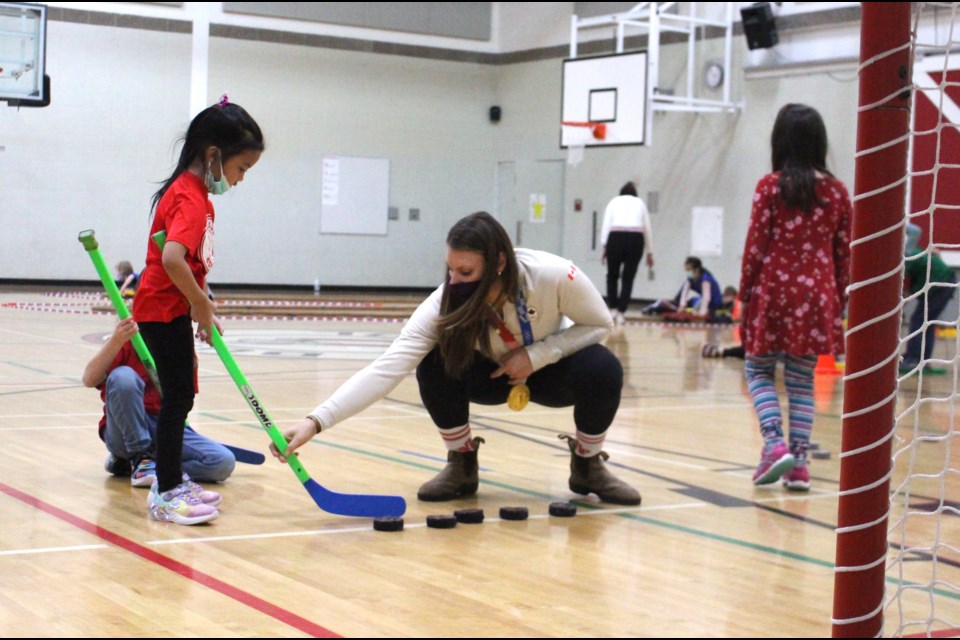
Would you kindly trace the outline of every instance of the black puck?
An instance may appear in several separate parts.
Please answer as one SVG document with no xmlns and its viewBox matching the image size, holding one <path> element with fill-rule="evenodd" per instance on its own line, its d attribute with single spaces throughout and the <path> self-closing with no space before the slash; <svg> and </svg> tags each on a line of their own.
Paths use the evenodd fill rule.
<svg viewBox="0 0 960 640">
<path fill-rule="evenodd" d="M 427 528 L 447 529 L 454 528 L 457 524 L 457 518 L 453 515 L 430 515 L 426 517 Z"/>
<path fill-rule="evenodd" d="M 471 509 L 464 509 L 455 511 L 454 514 L 457 522 L 467 524 L 478 524 L 483 522 L 484 518 L 484 513 L 482 509 L 476 508 Z"/>
<path fill-rule="evenodd" d="M 525 507 L 502 507 L 499 512 L 501 519 L 506 520 L 518 521 L 527 519 L 529 515 L 528 509 Z"/>
<path fill-rule="evenodd" d="M 402 517 L 390 516 L 375 518 L 373 524 L 374 530 L 379 531 L 393 532 L 398 531 L 402 531 L 404 527 L 404 522 Z"/>
<path fill-rule="evenodd" d="M 549 505 L 549 513 L 551 516 L 562 517 L 572 517 L 576 515 L 577 511 L 576 505 L 568 502 L 554 502 Z"/>
</svg>

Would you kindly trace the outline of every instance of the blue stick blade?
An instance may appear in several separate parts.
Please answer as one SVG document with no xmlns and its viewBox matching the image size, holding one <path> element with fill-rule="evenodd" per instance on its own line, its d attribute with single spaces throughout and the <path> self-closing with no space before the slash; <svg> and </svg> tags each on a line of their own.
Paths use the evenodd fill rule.
<svg viewBox="0 0 960 640">
<path fill-rule="evenodd" d="M 265 455 L 259 452 L 222 443 L 220 444 L 232 452 L 237 462 L 254 465 L 260 465 L 265 463 Z"/>
<path fill-rule="evenodd" d="M 337 515 L 374 518 L 392 516 L 398 517 L 404 515 L 406 508 L 406 502 L 402 497 L 364 494 L 341 494 L 326 489 L 311 478 L 303 484 L 318 506 L 323 510 Z"/>
</svg>

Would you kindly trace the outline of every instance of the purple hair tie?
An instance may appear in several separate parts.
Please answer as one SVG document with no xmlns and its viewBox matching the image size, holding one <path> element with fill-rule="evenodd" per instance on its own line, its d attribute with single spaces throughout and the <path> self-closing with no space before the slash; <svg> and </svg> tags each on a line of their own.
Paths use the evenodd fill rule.
<svg viewBox="0 0 960 640">
<path fill-rule="evenodd" d="M 230 104 L 227 93 L 224 93 L 221 98 L 217 105 L 218 107 L 222 108 Z"/>
</svg>

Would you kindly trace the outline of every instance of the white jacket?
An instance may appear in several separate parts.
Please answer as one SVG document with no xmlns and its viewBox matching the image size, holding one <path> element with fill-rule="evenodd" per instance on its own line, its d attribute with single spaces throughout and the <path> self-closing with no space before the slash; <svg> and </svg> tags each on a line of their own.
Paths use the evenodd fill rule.
<svg viewBox="0 0 960 640">
<path fill-rule="evenodd" d="M 527 349 L 534 372 L 587 346 L 601 342 L 612 328 L 612 318 L 600 293 L 593 284 L 571 261 L 546 252 L 519 248 L 516 252 L 534 341 Z M 438 343 L 437 323 L 443 289 L 442 284 L 417 308 L 386 352 L 349 379 L 323 403 L 309 414 L 320 420 L 325 430 L 365 409 L 388 394 L 408 375 L 413 372 L 422 360 Z M 518 343 L 523 343 L 516 307 L 508 301 L 503 308 L 504 321 Z M 490 342 L 494 358 L 498 360 L 509 351 L 495 328 L 490 326 Z"/>
</svg>

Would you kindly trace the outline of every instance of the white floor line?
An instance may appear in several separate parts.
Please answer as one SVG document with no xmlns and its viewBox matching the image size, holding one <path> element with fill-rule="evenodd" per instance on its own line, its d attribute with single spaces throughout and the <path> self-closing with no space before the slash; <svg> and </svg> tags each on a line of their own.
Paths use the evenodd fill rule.
<svg viewBox="0 0 960 640">
<path fill-rule="evenodd" d="M 156 540 L 145 542 L 149 545 L 163 545 L 262 539 L 305 536 L 348 534 L 374 531 L 371 526 L 289 532 L 284 532 L 227 536 L 215 536 L 200 538 L 191 538 Z M 633 513 L 645 511 L 707 506 L 705 503 L 688 503 L 683 505 L 667 505 L 659 507 L 633 507 L 591 510 L 579 509 L 576 517 L 585 516 L 594 516 L 615 515 L 623 513 Z M 566 518 L 558 518 L 545 513 L 530 515 L 528 519 L 533 520 L 539 520 L 551 518 L 558 520 L 566 520 Z M 421 522 L 409 524 L 405 522 L 404 529 L 417 529 L 427 527 L 426 522 Z M 502 518 L 494 517 L 484 518 L 484 523 L 502 522 Z M 458 526 L 469 527 L 469 524 L 458 524 Z"/>
<path fill-rule="evenodd" d="M 61 344 L 75 345 L 78 344 L 74 341 L 63 340 L 42 335 L 23 332 L 2 328 L 0 328 L 0 331 L 15 335 L 28 337 Z"/>
<path fill-rule="evenodd" d="M 7 427 L 0 427 L 0 432 L 8 432 L 29 431 L 40 430 L 44 431 L 65 430 L 75 430 L 96 429 L 97 425 L 95 421 L 87 425 L 68 425 L 46 426 L 29 426 Z"/>
<path fill-rule="evenodd" d="M 102 544 L 95 544 L 93 545 L 83 545 L 27 549 L 23 549 L 0 551 L 0 556 L 26 555 L 33 554 L 50 553 L 76 551 L 99 549 L 105 549 L 110 545 Z"/>
</svg>

